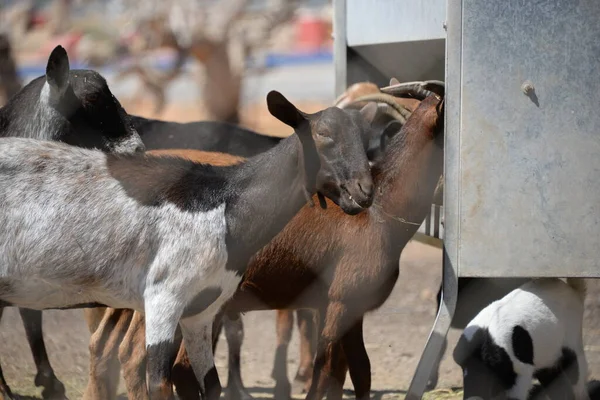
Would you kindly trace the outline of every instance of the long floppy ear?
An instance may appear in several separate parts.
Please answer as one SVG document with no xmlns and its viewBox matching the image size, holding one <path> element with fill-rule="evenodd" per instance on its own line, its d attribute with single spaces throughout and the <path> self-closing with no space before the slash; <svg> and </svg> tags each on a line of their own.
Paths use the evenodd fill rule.
<svg viewBox="0 0 600 400">
<path fill-rule="evenodd" d="M 392 137 L 399 133 L 402 127 L 401 121 L 393 120 L 388 123 L 385 127 L 381 133 L 380 140 L 380 147 L 381 153 L 385 151 Z"/>
<path fill-rule="evenodd" d="M 68 56 L 66 51 L 62 46 L 58 45 L 53 50 L 49 57 L 46 69 L 46 80 L 50 89 L 50 95 L 49 100 L 52 102 L 59 101 L 69 85 L 69 75 L 70 69 Z"/>
<path fill-rule="evenodd" d="M 463 366 L 467 359 L 471 357 L 475 352 L 480 352 L 482 347 L 485 343 L 487 334 L 481 329 L 477 327 L 472 326 L 465 329 L 476 329 L 471 336 L 470 340 L 466 339 L 464 332 L 460 337 L 453 351 L 453 359 L 458 366 Z"/>
<path fill-rule="evenodd" d="M 306 115 L 298 109 L 278 91 L 272 90 L 267 95 L 267 104 L 269 112 L 276 118 L 287 125 L 295 129 L 303 122 L 306 120 Z"/>
<path fill-rule="evenodd" d="M 361 108 L 360 112 L 367 121 L 371 124 L 374 120 L 378 112 L 378 108 L 377 103 L 373 102 L 370 102 Z"/>
</svg>

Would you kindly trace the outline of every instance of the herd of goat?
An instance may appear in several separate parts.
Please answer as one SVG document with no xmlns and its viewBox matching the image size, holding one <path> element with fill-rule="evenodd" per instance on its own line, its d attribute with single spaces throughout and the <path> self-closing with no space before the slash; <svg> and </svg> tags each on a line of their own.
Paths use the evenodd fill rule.
<svg viewBox="0 0 600 400">
<path fill-rule="evenodd" d="M 110 91 L 102 75 L 90 70 L 70 70 L 67 53 L 59 45 L 49 57 L 45 76 L 32 80 L 0 110 L 0 307 L 18 306 L 37 367 L 35 385 L 42 386 L 44 399 L 65 399 L 65 389 L 51 368 L 42 338 L 42 309 L 83 308 L 91 334 L 89 378 L 85 400 L 115 399 L 121 370 L 130 399 L 173 399 L 175 390 L 180 399 L 218 399 L 222 390 L 212 355 L 222 328 L 229 348 L 229 373 L 226 397 L 230 400 L 252 400 L 241 379 L 242 312 L 277 309 L 277 348 L 273 372 L 276 400 L 288 400 L 292 393 L 287 371 L 287 352 L 296 311 L 301 340 L 301 357 L 296 379 L 305 385 L 307 400 L 340 399 L 348 371 L 358 400 L 370 399 L 371 371 L 363 337 L 364 315 L 385 303 L 398 279 L 400 254 L 425 218 L 439 192 L 443 169 L 444 83 L 437 81 L 401 83 L 393 79 L 386 89 L 366 82 L 353 85 L 331 107 L 310 115 L 299 110 L 276 90 L 266 95 L 270 114 L 295 130 L 284 139 L 266 136 L 228 123 L 205 121 L 182 124 L 148 119 L 128 114 Z M 553 387 L 560 398 L 586 398 L 587 369 L 581 335 L 585 287 L 581 280 L 517 280 L 494 292 L 481 308 L 472 307 L 455 326 L 465 329 L 453 356 L 464 372 L 465 397 L 527 399 L 536 377 L 544 390 Z M 0 370 L 0 400 L 14 398 Z M 459 290 L 464 293 L 472 282 L 461 279 Z M 437 384 L 437 369 L 429 382 L 432 389 Z"/>
</svg>

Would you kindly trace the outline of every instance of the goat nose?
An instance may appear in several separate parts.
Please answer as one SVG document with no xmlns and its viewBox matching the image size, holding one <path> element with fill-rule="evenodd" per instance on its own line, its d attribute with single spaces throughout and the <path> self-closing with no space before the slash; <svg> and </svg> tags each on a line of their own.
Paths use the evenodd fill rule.
<svg viewBox="0 0 600 400">
<path fill-rule="evenodd" d="M 367 178 L 359 179 L 358 182 L 358 186 L 360 190 L 365 196 L 367 199 L 371 199 L 373 196 L 374 190 L 374 186 L 371 178 L 369 177 Z"/>
</svg>

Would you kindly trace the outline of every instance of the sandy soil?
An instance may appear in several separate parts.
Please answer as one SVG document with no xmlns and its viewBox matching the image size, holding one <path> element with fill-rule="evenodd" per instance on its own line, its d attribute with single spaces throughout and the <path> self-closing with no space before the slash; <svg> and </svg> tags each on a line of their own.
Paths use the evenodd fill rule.
<svg viewBox="0 0 600 400">
<path fill-rule="evenodd" d="M 365 325 L 365 338 L 372 365 L 373 395 L 377 398 L 402 398 L 417 363 L 435 315 L 435 295 L 440 281 L 441 263 L 441 250 L 416 242 L 410 242 L 401 257 L 401 277 L 391 296 L 379 310 L 368 315 Z M 87 349 L 88 332 L 80 310 L 68 311 L 49 311 L 44 313 L 44 325 L 46 342 L 52 363 L 58 376 L 66 385 L 71 399 L 81 398 L 87 379 L 88 354 Z M 251 312 L 244 316 L 246 336 L 242 354 L 243 364 L 242 371 L 244 382 L 256 397 L 271 398 L 273 382 L 270 376 L 275 348 L 274 312 Z M 6 309 L 0 332 L 0 356 L 7 381 L 18 394 L 39 396 L 39 390 L 33 386 L 34 367 L 21 322 L 16 309 Z M 589 285 L 584 336 L 591 377 L 597 378 L 600 374 L 600 319 L 598 315 L 600 287 L 594 280 Z M 460 372 L 447 354 L 442 364 L 439 388 L 450 388 L 460 386 Z M 218 370 L 224 385 L 226 380 L 226 342 L 223 336 L 219 343 L 216 360 Z M 292 379 L 297 366 L 298 344 L 296 331 L 290 348 L 289 373 Z M 459 331 L 451 330 L 449 337 L 450 349 L 455 344 Z M 345 384 L 348 396 L 352 396 L 350 379 Z"/>
</svg>

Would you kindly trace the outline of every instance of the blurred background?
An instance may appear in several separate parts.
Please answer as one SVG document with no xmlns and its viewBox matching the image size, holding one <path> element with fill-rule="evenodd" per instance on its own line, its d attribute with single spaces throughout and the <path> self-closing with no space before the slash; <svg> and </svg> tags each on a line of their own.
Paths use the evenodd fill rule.
<svg viewBox="0 0 600 400">
<path fill-rule="evenodd" d="M 58 43 L 67 50 L 72 68 L 94 68 L 104 75 L 113 91 L 128 112 L 145 116 L 184 122 L 201 119 L 230 121 L 271 134 L 290 133 L 282 123 L 271 126 L 271 118 L 265 118 L 265 95 L 271 89 L 279 90 L 307 111 L 317 110 L 333 101 L 333 66 L 331 28 L 332 5 L 330 0 L 153 0 L 4 0 L 0 11 L 2 42 L 10 44 L 15 68 L 2 68 L 2 100 L 35 77 L 44 74 L 48 55 Z M 4 64 L 11 61 L 3 55 Z"/>
</svg>

